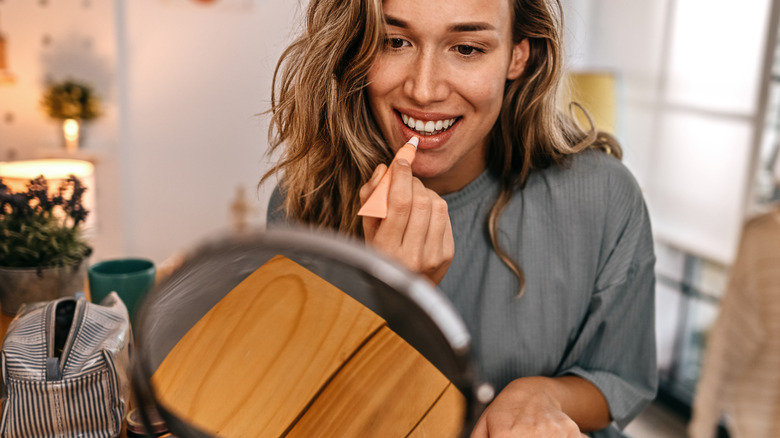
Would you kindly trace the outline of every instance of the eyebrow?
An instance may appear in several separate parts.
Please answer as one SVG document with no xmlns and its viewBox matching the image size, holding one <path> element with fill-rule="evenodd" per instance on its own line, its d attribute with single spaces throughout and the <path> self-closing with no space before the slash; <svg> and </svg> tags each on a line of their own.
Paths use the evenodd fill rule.
<svg viewBox="0 0 780 438">
<path fill-rule="evenodd" d="M 459 23 L 453 24 L 448 27 L 448 31 L 453 32 L 471 32 L 495 30 L 495 26 L 484 22 L 470 22 L 466 23 Z M 398 18 L 390 16 L 385 16 L 385 20 L 387 24 L 393 26 L 405 29 L 410 28 L 407 22 Z"/>
</svg>

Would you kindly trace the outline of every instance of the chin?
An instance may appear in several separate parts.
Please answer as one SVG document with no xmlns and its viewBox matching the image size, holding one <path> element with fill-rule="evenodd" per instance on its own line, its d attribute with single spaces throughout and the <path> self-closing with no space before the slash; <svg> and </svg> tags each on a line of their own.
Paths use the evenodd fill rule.
<svg viewBox="0 0 780 438">
<path fill-rule="evenodd" d="M 418 161 L 415 161 L 412 166 L 413 173 L 415 177 L 422 179 L 429 179 L 439 177 L 445 172 L 442 169 L 430 164 L 422 162 L 418 164 Z"/>
</svg>

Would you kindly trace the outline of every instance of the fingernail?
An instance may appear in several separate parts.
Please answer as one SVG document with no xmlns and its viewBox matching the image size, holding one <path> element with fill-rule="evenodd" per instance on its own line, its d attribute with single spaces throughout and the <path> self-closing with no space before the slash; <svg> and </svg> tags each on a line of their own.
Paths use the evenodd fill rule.
<svg viewBox="0 0 780 438">
<path fill-rule="evenodd" d="M 402 166 L 406 166 L 406 167 L 410 166 L 410 163 L 405 158 L 401 158 L 397 160 L 397 163 Z"/>
</svg>

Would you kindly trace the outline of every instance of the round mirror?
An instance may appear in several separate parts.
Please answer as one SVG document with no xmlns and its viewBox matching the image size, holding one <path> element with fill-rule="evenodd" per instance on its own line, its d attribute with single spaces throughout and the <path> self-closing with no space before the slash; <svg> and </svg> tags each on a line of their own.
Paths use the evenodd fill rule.
<svg viewBox="0 0 780 438">
<path fill-rule="evenodd" d="M 478 387 L 470 359 L 468 330 L 448 300 L 431 283 L 357 243 L 334 235 L 285 228 L 273 229 L 252 236 L 226 237 L 197 249 L 147 297 L 134 327 L 136 346 L 133 386 L 146 423 L 156 410 L 174 435 L 183 437 L 312 436 L 364 437 L 368 436 L 449 438 L 468 434 L 492 392 L 488 386 Z"/>
</svg>

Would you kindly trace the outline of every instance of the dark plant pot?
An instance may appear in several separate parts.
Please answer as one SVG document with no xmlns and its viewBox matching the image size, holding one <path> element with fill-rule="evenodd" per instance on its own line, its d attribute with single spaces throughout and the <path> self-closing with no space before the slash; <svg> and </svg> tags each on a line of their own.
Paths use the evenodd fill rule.
<svg viewBox="0 0 780 438">
<path fill-rule="evenodd" d="M 53 267 L 40 269 L 36 268 L 14 268 L 0 267 L 0 302 L 2 306 L 2 313 L 15 316 L 22 304 L 34 302 L 48 301 L 62 297 L 73 296 L 78 292 L 83 292 L 86 276 L 87 261 L 85 260 L 78 265 L 61 267 Z"/>
</svg>

